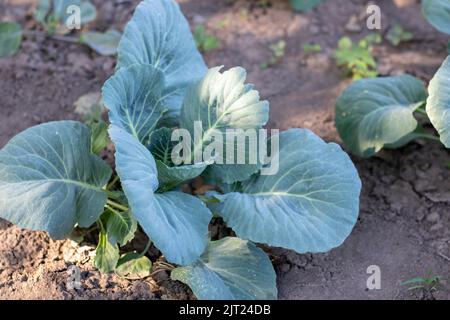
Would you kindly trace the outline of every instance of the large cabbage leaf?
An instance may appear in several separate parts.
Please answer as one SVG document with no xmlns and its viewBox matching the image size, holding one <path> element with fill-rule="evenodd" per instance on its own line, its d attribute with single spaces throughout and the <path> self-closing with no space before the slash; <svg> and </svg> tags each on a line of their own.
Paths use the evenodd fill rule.
<svg viewBox="0 0 450 320">
<path fill-rule="evenodd" d="M 169 122 L 174 123 L 177 119 L 186 88 L 203 77 L 207 69 L 203 59 L 197 49 L 187 21 L 181 12 L 178 4 L 172 0 L 144 0 L 138 5 L 132 18 L 126 26 L 118 48 L 118 61 L 117 68 L 138 64 L 148 64 L 161 69 L 165 77 L 164 103 L 168 110 L 167 117 Z"/>
<path fill-rule="evenodd" d="M 431 81 L 429 87 L 429 95 L 426 107 L 426 111 L 433 125 L 437 130 L 439 132 L 442 143 L 448 148 L 450 148 L 450 57 L 447 58 Z"/>
<path fill-rule="evenodd" d="M 432 25 L 438 30 L 444 33 L 450 34 L 450 0 L 422 0 L 422 10 L 425 17 L 431 25 Z"/>
<path fill-rule="evenodd" d="M 109 110 L 109 119 L 111 123 L 123 129 L 144 143 L 149 140 L 150 135 L 155 128 L 164 111 L 161 102 L 164 83 L 164 78 L 161 71 L 148 65 L 134 65 L 129 67 L 118 70 L 104 85 L 102 89 L 104 103 Z"/>
<path fill-rule="evenodd" d="M 370 157 L 385 147 L 390 145 L 408 142 L 408 137 L 414 138 L 412 134 L 416 129 L 418 124 L 412 113 L 425 103 L 427 96 L 423 83 L 418 79 L 408 75 L 369 79 L 363 79 L 355 82 L 346 89 L 339 98 L 336 105 L 336 114 L 335 123 L 341 138 L 352 153 L 365 157 Z"/>
<path fill-rule="evenodd" d="M 189 285 L 198 299 L 205 300 L 258 300 L 277 299 L 276 276 L 271 263 L 266 254 L 252 243 L 241 239 L 228 237 L 220 240 L 211 242 L 203 256 L 191 265 L 174 269 L 171 274 L 171 279 L 181 281 Z"/>
<path fill-rule="evenodd" d="M 246 153 L 245 164 L 229 164 L 236 163 L 235 157 L 228 159 L 226 151 L 227 146 L 226 135 L 227 129 L 259 129 L 268 121 L 269 111 L 269 105 L 267 101 L 260 101 L 258 92 L 254 90 L 252 85 L 245 83 L 246 71 L 242 68 L 236 67 L 220 73 L 221 67 L 217 67 L 209 70 L 203 80 L 197 84 L 189 88 L 181 110 L 181 127 L 188 130 L 193 138 L 195 137 L 195 123 L 201 123 L 202 129 L 202 138 L 195 141 L 192 150 L 193 157 L 198 152 L 202 153 L 204 149 L 211 141 L 215 133 L 222 134 L 224 154 L 215 155 L 221 157 L 224 164 L 215 164 L 208 168 L 209 174 L 226 183 L 246 180 L 260 169 L 260 161 L 253 164 L 249 162 L 249 152 Z M 235 149 L 236 156 L 237 144 L 233 143 L 229 146 Z M 256 140 L 251 139 L 251 143 L 256 143 Z M 212 159 L 202 159 L 206 161 Z"/>
<path fill-rule="evenodd" d="M 350 233 L 357 219 L 359 211 L 359 197 L 361 185 L 356 169 L 348 156 L 337 144 L 325 142 L 308 130 L 302 129 L 290 129 L 279 134 L 279 170 L 275 175 L 257 176 L 243 183 L 241 192 L 235 192 L 214 196 L 223 202 L 215 207 L 228 225 L 242 238 L 279 247 L 289 248 L 301 253 L 308 252 L 324 252 L 340 245 Z"/>
<path fill-rule="evenodd" d="M 208 208 L 197 198 L 181 192 L 170 192 L 159 194 L 154 194 L 158 187 L 158 176 L 155 161 L 149 150 L 132 135 L 120 128 L 113 125 L 109 130 L 110 136 L 116 147 L 116 169 L 121 179 L 122 186 L 126 195 L 133 214 L 149 237 L 162 252 L 168 261 L 182 265 L 189 264 L 198 258 L 203 252 L 207 244 L 208 225 L 211 219 L 212 215 Z"/>
<path fill-rule="evenodd" d="M 51 236 L 58 239 L 69 235 L 76 223 L 82 227 L 88 227 L 97 220 L 102 212 L 107 197 L 102 188 L 109 180 L 112 170 L 99 158 L 91 153 L 89 129 L 83 124 L 71 121 L 59 121 L 39 125 L 28 129 L 14 137 L 0 152 L 0 216 L 23 228 L 48 231 Z"/>
</svg>

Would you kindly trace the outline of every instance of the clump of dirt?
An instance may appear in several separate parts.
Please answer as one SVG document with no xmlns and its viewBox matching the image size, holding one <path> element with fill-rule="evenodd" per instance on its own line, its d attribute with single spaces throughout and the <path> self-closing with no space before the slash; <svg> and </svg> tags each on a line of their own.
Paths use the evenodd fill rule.
<svg viewBox="0 0 450 320">
<path fill-rule="evenodd" d="M 92 262 L 95 250 L 95 246 L 88 244 L 81 245 L 71 240 L 64 240 L 56 241 L 49 238 L 45 233 L 21 230 L 2 220 L 0 226 L 0 294 L 0 298 L 7 299 L 193 299 L 192 295 L 183 285 L 169 280 L 169 274 L 165 271 L 159 272 L 152 277 L 137 281 L 126 280 L 114 274 L 103 274 L 94 268 Z M 79 281 L 79 286 L 75 285 L 74 281 Z"/>
<path fill-rule="evenodd" d="M 450 155 L 440 143 L 419 141 L 397 151 L 385 151 L 370 159 L 354 159 L 363 183 L 359 218 L 355 229 L 342 246 L 324 254 L 299 254 L 283 249 L 262 247 L 270 254 L 278 275 L 279 298 L 284 299 L 450 299 L 448 286 L 450 247 L 450 168 Z M 289 10 L 287 0 L 268 1 L 266 7 L 256 0 L 180 0 L 180 4 L 192 25 L 203 24 L 221 40 L 221 48 L 204 54 L 208 65 L 243 66 L 248 70 L 248 79 L 272 105 L 269 127 L 283 129 L 294 127 L 309 128 L 326 140 L 340 141 L 333 124 L 335 99 L 349 83 L 335 65 L 331 55 L 340 37 L 345 35 L 357 39 L 365 35 L 364 11 L 368 1 L 332 0 L 305 14 L 298 14 Z M 130 281 L 112 274 L 102 275 L 91 264 L 94 246 L 90 241 L 78 244 L 70 240 L 54 241 L 44 233 L 22 230 L 4 221 L 0 221 L 0 299 L 195 299 L 190 290 L 181 283 L 170 281 L 168 271 L 161 271 L 146 279 Z M 94 54 L 84 47 L 42 39 L 26 38 L 19 53 L 12 58 L 0 60 L 0 84 L 2 91 L 0 98 L 0 147 L 22 130 L 38 123 L 62 119 L 78 119 L 72 106 L 80 95 L 100 89 L 105 79 L 114 72 L 115 59 Z M 446 56 L 446 37 L 437 33 L 421 16 L 419 1 L 379 0 L 383 16 L 381 34 L 396 22 L 414 33 L 414 41 L 394 47 L 385 42 L 376 47 L 375 54 L 381 75 L 409 73 L 428 81 Z M 125 2 L 95 1 L 99 12 L 99 19 L 90 27 L 105 30 L 111 26 L 122 31 L 139 0 Z M 0 9 L 0 19 L 15 19 L 32 28 L 37 28 L 26 13 L 35 1 L 29 0 L 17 5 L 10 1 Z M 409 290 L 400 283 L 412 278 L 430 274 L 443 276 L 438 290 Z M 270 43 L 286 40 L 286 52 L 280 63 L 265 69 L 259 66 L 271 57 Z M 367 268 L 372 265 L 379 266 L 381 271 L 381 290 L 367 290 Z M 209 228 L 215 240 L 232 232 L 217 218 Z M 321 44 L 321 52 L 307 55 L 301 50 L 304 43 Z M 145 236 L 139 236 L 129 249 L 141 250 L 145 245 Z M 80 271 L 80 287 L 71 289 L 74 269 Z M 148 254 L 153 262 L 161 258 L 153 247 Z M 356 28 L 349 28 L 349 20 L 353 24 Z"/>
</svg>

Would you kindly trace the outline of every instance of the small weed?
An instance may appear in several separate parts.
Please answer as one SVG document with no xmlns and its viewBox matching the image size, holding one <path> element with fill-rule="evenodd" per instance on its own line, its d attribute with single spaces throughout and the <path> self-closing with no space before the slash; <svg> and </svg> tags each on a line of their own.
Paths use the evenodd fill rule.
<svg viewBox="0 0 450 320">
<path fill-rule="evenodd" d="M 230 22 L 229 18 L 225 18 L 225 19 L 220 20 L 216 23 L 215 24 L 215 28 L 219 30 L 222 30 L 228 28 L 230 24 Z"/>
<path fill-rule="evenodd" d="M 344 68 L 347 75 L 352 77 L 355 80 L 366 78 L 376 77 L 378 75 L 377 68 L 377 64 L 372 54 L 372 46 L 381 42 L 381 36 L 378 34 L 371 34 L 362 39 L 357 43 L 352 42 L 351 38 L 344 37 L 339 40 L 338 47 L 334 53 L 333 56 L 336 60 L 338 66 Z"/>
<path fill-rule="evenodd" d="M 203 52 L 207 52 L 220 48 L 220 42 L 218 38 L 213 35 L 209 33 L 203 25 L 198 25 L 194 30 L 194 37 L 196 45 L 199 50 Z"/>
<path fill-rule="evenodd" d="M 310 54 L 317 53 L 321 52 L 322 48 L 320 44 L 316 44 L 308 43 L 303 45 L 303 52 L 306 54 Z"/>
<path fill-rule="evenodd" d="M 258 3 L 257 4 L 260 8 L 265 9 L 269 8 L 271 5 L 270 1 L 268 0 L 258 0 Z"/>
<path fill-rule="evenodd" d="M 270 59 L 267 61 L 260 64 L 261 69 L 266 69 L 270 67 L 279 63 L 285 55 L 286 43 L 283 39 L 271 45 L 270 46 L 270 50 L 272 51 L 272 55 Z"/>
<path fill-rule="evenodd" d="M 404 29 L 403 28 L 400 24 L 396 24 L 390 28 L 386 36 L 386 38 L 392 45 L 397 46 L 401 43 L 409 41 L 413 39 L 413 34 L 410 32 Z"/>
<path fill-rule="evenodd" d="M 415 277 L 400 284 L 403 286 L 408 286 L 408 290 L 410 291 L 415 290 L 425 290 L 429 292 L 434 291 L 436 291 L 439 285 L 442 278 L 441 276 L 432 275 L 432 274 L 431 270 L 429 273 L 427 277 Z"/>
</svg>

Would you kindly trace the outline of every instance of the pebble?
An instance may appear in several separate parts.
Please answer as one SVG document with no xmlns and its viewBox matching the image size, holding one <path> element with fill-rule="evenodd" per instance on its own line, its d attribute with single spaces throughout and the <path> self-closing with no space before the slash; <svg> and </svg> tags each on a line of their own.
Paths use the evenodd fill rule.
<svg viewBox="0 0 450 320">
<path fill-rule="evenodd" d="M 436 222 L 440 220 L 440 217 L 438 213 L 436 212 L 432 212 L 434 213 L 430 213 L 427 217 L 426 220 L 430 222 Z"/>
</svg>

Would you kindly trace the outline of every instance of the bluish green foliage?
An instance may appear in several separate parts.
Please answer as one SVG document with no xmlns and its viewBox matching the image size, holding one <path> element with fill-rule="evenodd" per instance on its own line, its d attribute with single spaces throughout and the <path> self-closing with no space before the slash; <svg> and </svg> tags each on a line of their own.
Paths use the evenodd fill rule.
<svg viewBox="0 0 450 320">
<path fill-rule="evenodd" d="M 259 129 L 268 122 L 269 112 L 269 103 L 265 101 L 260 101 L 258 92 L 250 85 L 245 83 L 246 72 L 243 68 L 237 67 L 221 73 L 221 66 L 209 70 L 202 81 L 191 87 L 188 91 L 181 110 L 180 127 L 186 129 L 194 136 L 194 121 L 201 121 L 203 125 L 203 139 L 193 145 L 193 154 L 207 145 L 212 135 L 216 130 L 224 134 L 227 129 Z M 247 163 L 242 165 L 214 164 L 209 168 L 209 174 L 221 181 L 228 183 L 245 180 L 258 171 L 260 165 Z M 226 155 L 223 155 L 223 163 L 227 163 Z M 234 145 L 229 147 L 234 148 Z"/>
<path fill-rule="evenodd" d="M 136 279 L 141 279 L 150 276 L 152 269 L 152 263 L 148 257 L 138 253 L 133 252 L 123 255 L 118 261 L 117 266 L 115 270 L 116 274 L 124 278 L 133 280 Z"/>
<path fill-rule="evenodd" d="M 11 56 L 15 54 L 19 48 L 22 40 L 22 29 L 20 25 L 16 23 L 12 22 L 0 22 L 0 58 L 3 58 Z"/>
<path fill-rule="evenodd" d="M 450 1 L 446 0 L 422 0 L 422 10 L 425 17 L 431 25 L 441 32 L 445 33 L 450 34 Z"/>
<path fill-rule="evenodd" d="M 431 81 L 428 89 L 429 97 L 421 80 L 408 75 L 401 76 L 359 80 L 348 87 L 341 95 L 337 101 L 335 122 L 340 136 L 352 153 L 364 157 L 370 157 L 384 148 L 398 148 L 418 138 L 425 138 L 435 140 L 440 140 L 448 149 L 450 145 L 450 138 L 449 133 L 450 129 L 448 112 L 450 104 L 450 93 L 449 89 L 450 81 L 450 57 L 448 57 Z M 425 131 L 418 123 L 415 117 L 428 117 L 440 136 L 438 137 Z"/>
<path fill-rule="evenodd" d="M 222 205 L 218 212 L 239 237 L 261 243 L 292 249 L 298 252 L 325 252 L 341 244 L 351 231 L 359 214 L 359 197 L 361 186 L 356 170 L 348 156 L 335 143 L 327 144 L 307 129 L 291 129 L 280 133 L 280 168 L 276 175 L 256 176 L 243 183 L 241 192 L 233 192 L 215 197 L 222 201 Z"/>
<path fill-rule="evenodd" d="M 128 199 L 132 212 L 144 230 L 154 243 L 163 253 L 168 261 L 183 265 L 192 262 L 200 256 L 206 247 L 207 239 L 208 225 L 212 216 L 210 212 L 200 200 L 190 195 L 175 191 L 155 194 L 158 187 L 158 174 L 153 156 L 148 149 L 130 134 L 113 125 L 109 131 L 112 140 L 116 146 L 116 167 L 121 180 L 122 186 Z"/>
<path fill-rule="evenodd" d="M 189 163 L 173 164 L 169 156 L 174 145 L 170 139 L 171 131 L 164 116 L 167 109 L 171 110 L 172 122 L 195 136 L 194 121 L 202 121 L 202 140 L 193 142 L 193 152 L 206 148 L 214 132 L 224 133 L 228 129 L 259 129 L 267 122 L 269 107 L 267 101 L 260 101 L 258 92 L 250 85 L 245 83 L 246 71 L 238 67 L 222 72 L 220 66 L 206 72 L 186 23 L 176 4 L 168 0 L 146 0 L 139 5 L 133 18 L 127 26 L 119 48 L 119 66 L 116 74 L 106 84 L 103 90 L 106 105 L 110 108 L 110 117 L 113 124 L 109 134 L 116 146 L 116 167 L 132 212 L 144 230 L 169 261 L 185 267 L 174 273 L 174 277 L 188 283 L 200 298 L 249 298 L 276 297 L 274 281 L 262 293 L 249 287 L 239 294 L 234 293 L 234 277 L 227 278 L 224 285 L 217 287 L 217 274 L 208 268 L 203 253 L 206 246 L 208 223 L 212 215 L 208 208 L 193 196 L 170 190 L 186 179 L 199 175 L 204 170 L 203 166 L 208 165 L 203 174 L 217 182 L 230 183 L 246 180 L 259 171 L 261 165 L 222 165 L 211 163 L 215 158 L 193 165 Z M 360 182 L 353 165 L 343 151 L 335 145 L 328 145 L 311 133 L 293 132 L 282 133 L 283 144 L 290 146 L 280 150 L 283 171 L 274 177 L 263 177 L 245 183 L 250 194 L 233 193 L 215 198 L 224 202 L 217 205 L 218 211 L 237 232 L 250 239 L 302 251 L 325 251 L 340 244 L 348 235 L 357 218 Z M 182 16 L 175 25 L 171 25 L 170 31 L 154 28 L 145 33 L 146 25 L 165 25 L 165 19 Z M 280 189 L 268 190 L 267 194 L 255 195 L 253 190 L 270 186 L 264 182 L 278 177 Z M 260 274 L 254 272 L 249 260 L 245 258 L 249 265 L 243 271 L 255 275 L 254 283 L 259 283 L 273 271 L 271 267 Z M 215 269 L 227 271 L 233 261 L 219 259 L 214 262 Z M 177 88 L 176 101 L 180 100 L 181 112 L 168 103 L 166 97 L 171 97 Z M 312 164 L 299 167 L 295 157 L 303 157 Z M 186 49 L 182 52 L 168 45 L 176 40 Z M 271 219 L 272 214 L 294 221 L 286 230 L 286 220 Z M 267 207 L 248 205 L 247 198 L 262 202 Z M 232 256 L 238 261 L 243 261 L 239 250 Z M 304 145 L 299 153 L 291 147 Z M 231 205 L 247 209 L 237 212 Z M 244 226 L 251 221 L 255 224 L 251 229 Z M 183 73 L 194 66 L 197 72 Z M 175 75 L 172 68 L 184 71 Z M 159 13 L 153 17 L 150 7 Z M 258 255 L 253 249 L 249 252 Z"/>
<path fill-rule="evenodd" d="M 218 299 L 235 300 L 243 300 L 258 299 L 265 300 L 277 298 L 276 281 L 276 275 L 269 259 L 266 254 L 252 243 L 248 241 L 241 240 L 237 238 L 225 238 L 218 241 L 212 241 L 201 258 L 190 266 L 174 269 L 171 274 L 172 279 L 181 281 L 189 285 L 199 299 L 210 300 Z"/>
<path fill-rule="evenodd" d="M 100 271 L 104 273 L 108 273 L 114 271 L 119 260 L 119 249 L 116 243 L 112 243 L 108 240 L 108 236 L 106 232 L 100 231 L 98 243 L 96 250 L 96 255 L 94 260 L 94 264 Z"/>
<path fill-rule="evenodd" d="M 389 144 L 394 144 L 413 133 L 417 127 L 417 121 L 412 114 L 425 102 L 427 96 L 423 82 L 411 76 L 403 76 L 368 79 L 363 79 L 355 82 L 344 91 L 339 98 L 336 105 L 336 127 L 341 137 L 347 146 L 353 153 L 364 157 L 368 157 L 373 155 Z"/>
<path fill-rule="evenodd" d="M 162 71 L 151 66 L 135 64 L 129 67 L 125 67 L 118 70 L 115 75 L 106 82 L 102 90 L 104 102 L 109 110 L 109 121 L 115 126 L 122 129 L 130 134 L 144 144 L 148 142 L 149 137 L 164 113 L 163 98 L 163 91 L 166 85 Z"/>
<path fill-rule="evenodd" d="M 156 130 L 150 135 L 149 148 L 155 158 L 158 174 L 159 185 L 164 189 L 170 189 L 181 184 L 182 183 L 193 179 L 201 175 L 208 165 L 208 162 L 203 162 L 178 166 L 174 165 L 171 159 L 172 148 L 178 143 L 175 141 L 171 141 L 172 130 L 164 127 Z"/>
<path fill-rule="evenodd" d="M 426 111 L 432 123 L 440 135 L 440 138 L 443 144 L 448 148 L 450 148 L 450 78 L 450 58 L 448 56 L 430 83 L 429 88 L 429 95 L 426 106 Z"/>
<path fill-rule="evenodd" d="M 91 153 L 89 129 L 83 124 L 70 121 L 60 121 L 39 125 L 26 130 L 15 137 L 0 151 L 0 216 L 24 228 L 48 231 L 53 238 L 62 238 L 68 236 L 76 224 L 82 227 L 87 227 L 94 223 L 102 213 L 106 200 L 106 195 L 102 189 L 109 179 L 111 174 L 111 169 L 99 158 Z"/>
<path fill-rule="evenodd" d="M 197 49 L 187 21 L 181 12 L 177 3 L 170 1 L 142 1 L 138 6 L 130 22 L 126 25 L 123 36 L 119 44 L 117 69 L 135 64 L 147 64 L 161 70 L 165 79 L 165 86 L 163 94 L 165 98 L 163 102 L 167 112 L 165 117 L 169 124 L 176 124 L 185 92 L 188 87 L 202 78 L 207 68 L 200 54 Z"/>
<path fill-rule="evenodd" d="M 80 42 L 88 46 L 97 53 L 101 55 L 115 55 L 117 52 L 117 48 L 121 37 L 121 33 L 115 30 L 109 30 L 103 33 L 93 31 L 83 32 L 80 38 Z"/>
<path fill-rule="evenodd" d="M 115 148 L 115 167 L 117 174 L 110 182 L 111 170 L 96 156 L 91 153 L 91 134 L 85 125 L 73 122 L 59 122 L 34 127 L 16 136 L 0 153 L 0 216 L 27 228 L 49 231 L 52 236 L 61 237 L 67 235 L 75 226 L 88 227 L 96 222 L 100 232 L 94 264 L 103 272 L 114 271 L 124 277 L 147 277 L 153 265 L 144 252 L 120 255 L 120 249 L 133 238 L 138 223 L 167 261 L 180 266 L 172 271 L 172 278 L 187 283 L 199 299 L 275 299 L 277 295 L 275 273 L 268 256 L 251 241 L 260 242 L 304 252 L 322 252 L 342 244 L 356 222 L 361 182 L 348 156 L 335 144 L 328 144 L 308 130 L 293 129 L 280 133 L 280 149 L 273 152 L 279 156 L 279 172 L 269 176 L 262 175 L 262 161 L 237 165 L 217 163 L 219 155 L 192 164 L 188 156 L 180 163 L 171 156 L 179 141 L 172 142 L 173 128 L 180 128 L 195 135 L 193 122 L 201 120 L 203 127 L 201 141 L 194 141 L 193 148 L 202 151 L 212 143 L 207 137 L 233 129 L 260 129 L 268 122 L 269 102 L 260 100 L 259 94 L 246 80 L 246 71 L 238 66 L 223 72 L 219 66 L 208 71 L 198 51 L 186 20 L 174 0 L 144 0 L 137 8 L 133 17 L 126 27 L 118 49 L 118 66 L 116 72 L 105 84 L 102 91 L 111 124 L 108 131 Z M 208 228 L 212 215 L 210 206 L 244 239 L 228 238 L 210 242 Z M 181 192 L 181 184 L 198 176 L 217 183 L 223 192 L 200 197 Z M 265 144 L 276 145 L 274 136 L 268 141 L 258 141 Z"/>
</svg>

